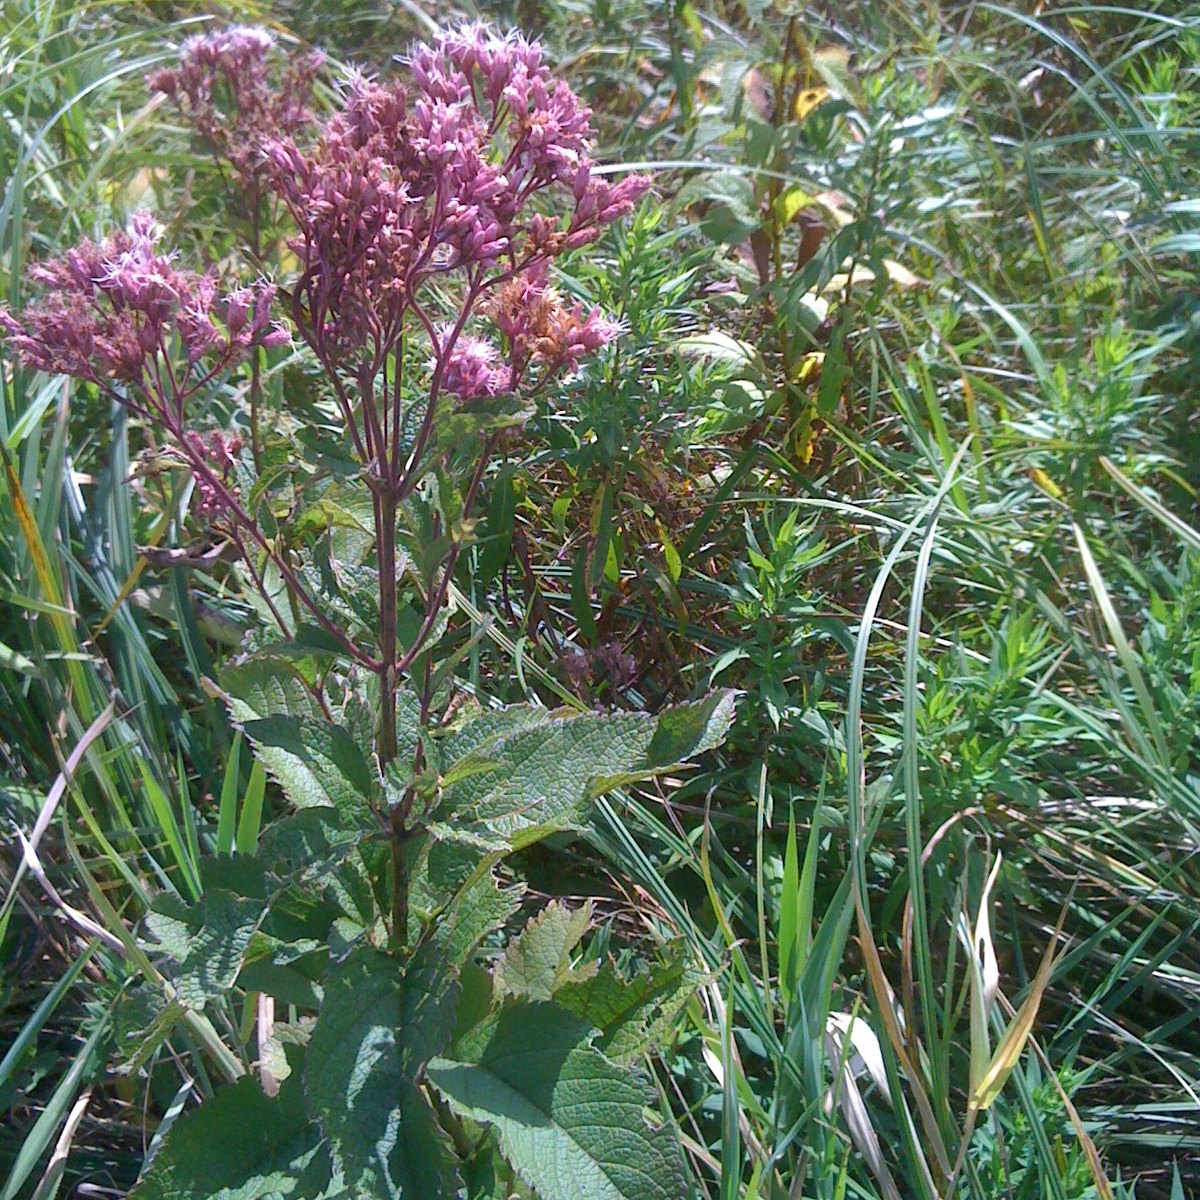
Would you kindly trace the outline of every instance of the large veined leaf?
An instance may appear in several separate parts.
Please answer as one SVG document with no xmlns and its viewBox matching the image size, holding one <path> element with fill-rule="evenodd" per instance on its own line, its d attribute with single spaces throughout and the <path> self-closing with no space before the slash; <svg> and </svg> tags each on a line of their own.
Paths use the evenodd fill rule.
<svg viewBox="0 0 1200 1200">
<path fill-rule="evenodd" d="M 191 905 L 172 893 L 159 896 L 145 919 L 145 927 L 163 951 L 176 963 L 171 975 L 181 1004 L 201 1009 L 208 1000 L 221 996 L 234 984 L 252 941 L 267 914 L 267 884 L 261 866 L 251 859 L 237 856 L 205 860 L 202 871 L 204 890 L 199 900 Z"/>
<path fill-rule="evenodd" d="M 434 1200 L 455 1195 L 459 1183 L 432 1110 L 416 1082 L 419 1069 L 450 1040 L 459 985 L 438 951 L 416 951 L 406 966 L 402 958 L 365 946 L 357 949 L 325 976 L 323 1007 L 314 1029 L 307 1056 L 305 1090 L 351 1193 L 356 1196 Z"/>
<path fill-rule="evenodd" d="M 519 909 L 524 890 L 523 884 L 501 887 L 490 870 L 486 870 L 460 892 L 447 911 L 438 915 L 431 933 L 451 964 L 461 967 L 469 960 L 476 947 L 488 934 L 504 925 Z M 422 879 L 428 883 L 427 869 L 422 870 Z"/>
<path fill-rule="evenodd" d="M 490 735 L 456 761 L 443 763 L 444 790 L 437 816 L 461 835 L 502 835 L 515 847 L 526 845 L 554 830 L 576 827 L 586 818 L 592 801 L 609 790 L 665 772 L 722 742 L 733 718 L 734 693 L 722 690 L 697 703 L 675 706 L 657 714 L 635 713 L 596 714 L 558 711 L 534 718 L 528 710 L 520 710 L 520 719 L 485 717 Z M 459 737 L 470 741 L 470 727 Z"/>
<path fill-rule="evenodd" d="M 456 1113 L 494 1126 L 506 1160 L 544 1200 L 681 1200 L 689 1194 L 678 1145 L 669 1127 L 651 1125 L 646 1117 L 647 1089 L 630 1070 L 616 1067 L 589 1044 L 594 1032 L 588 1023 L 550 1002 L 510 1006 L 466 1036 L 451 1055 L 434 1058 L 427 1067 L 427 1077 Z"/>
<path fill-rule="evenodd" d="M 348 812 L 364 809 L 372 796 L 373 782 L 366 759 L 346 729 L 328 721 L 274 714 L 261 719 L 244 721 L 243 729 L 270 770 L 276 769 L 268 758 L 287 763 L 287 777 L 277 776 L 290 800 L 298 807 L 329 806 Z"/>
<path fill-rule="evenodd" d="M 363 808 L 371 797 L 373 780 L 366 759 L 347 730 L 326 720 L 291 665 L 281 661 L 260 659 L 222 672 L 221 683 L 232 719 L 244 729 L 260 759 L 295 807 L 332 806 L 348 812 Z"/>
<path fill-rule="evenodd" d="M 132 1200 L 308 1200 L 321 1194 L 329 1178 L 328 1156 L 321 1142 L 319 1128 L 307 1118 L 298 1079 L 294 1075 L 285 1081 L 277 1098 L 267 1098 L 256 1080 L 249 1077 L 219 1091 L 195 1112 L 180 1119 L 153 1160 L 152 1165 L 130 1195 Z"/>
</svg>

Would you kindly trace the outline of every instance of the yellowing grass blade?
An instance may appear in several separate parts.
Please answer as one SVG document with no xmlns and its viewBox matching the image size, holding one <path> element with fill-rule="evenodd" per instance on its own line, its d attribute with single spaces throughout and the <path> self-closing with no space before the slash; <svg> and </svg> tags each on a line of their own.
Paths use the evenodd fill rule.
<svg viewBox="0 0 1200 1200">
<path fill-rule="evenodd" d="M 1055 952 L 1061 928 L 1060 920 L 1027 996 L 1008 1026 L 979 1082 L 973 1088 L 968 1103 L 968 1112 L 984 1111 L 994 1103 L 1019 1059 L 1031 1035 L 1043 995 L 1050 979 L 1056 957 Z"/>
<path fill-rule="evenodd" d="M 991 892 L 1003 860 L 999 854 L 988 876 L 981 899 L 970 950 L 970 1087 L 973 1095 L 984 1082 L 991 1059 L 991 1050 L 988 1029 L 988 1015 L 998 990 L 998 966 L 990 929 Z"/>
</svg>

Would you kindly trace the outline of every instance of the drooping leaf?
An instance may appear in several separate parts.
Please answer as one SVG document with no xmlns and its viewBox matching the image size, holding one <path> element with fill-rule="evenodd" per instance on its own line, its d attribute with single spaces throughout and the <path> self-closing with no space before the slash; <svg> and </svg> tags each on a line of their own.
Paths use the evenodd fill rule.
<svg viewBox="0 0 1200 1200">
<path fill-rule="evenodd" d="M 560 902 L 553 902 L 528 923 L 523 931 L 508 946 L 496 967 L 495 980 L 498 993 L 536 1001 L 551 999 L 559 988 L 568 983 L 584 980 L 595 972 L 596 962 L 576 968 L 572 966 L 571 955 L 590 925 L 591 904 L 572 910 Z"/>
<path fill-rule="evenodd" d="M 334 1158 L 353 1195 L 430 1200 L 454 1196 L 458 1185 L 455 1169 L 429 1105 L 415 1081 L 422 1066 L 446 1044 L 453 1030 L 458 990 L 457 976 L 440 953 L 418 950 L 409 961 L 363 945 L 330 970 L 325 979 L 323 1004 L 307 1054 L 305 1092 L 329 1139 Z"/>
<path fill-rule="evenodd" d="M 331 863 L 342 859 L 362 836 L 363 830 L 352 821 L 345 821 L 340 813 L 324 805 L 292 813 L 269 826 L 263 833 L 258 856 L 281 878 L 305 878 L 315 873 L 324 873 Z"/>
<path fill-rule="evenodd" d="M 355 931 L 348 937 L 352 942 L 377 919 L 377 908 L 367 863 L 370 853 L 384 850 L 380 843 L 367 841 L 368 827 L 359 819 L 323 806 L 293 812 L 265 830 L 258 853 L 284 884 L 271 897 L 269 914 L 262 930 L 280 941 L 300 946 L 309 938 L 328 942 L 331 926 L 344 919 L 352 923 Z M 268 952 L 276 963 L 291 961 L 280 953 L 280 945 L 274 944 Z M 302 982 L 292 979 L 302 989 Z"/>
<path fill-rule="evenodd" d="M 178 1120 L 144 1177 L 131 1193 L 131 1200 L 303 1200 L 320 1195 L 329 1179 L 328 1155 L 321 1143 L 320 1130 L 307 1117 L 298 1080 L 295 1076 L 285 1081 L 277 1097 L 267 1098 L 256 1079 L 246 1077 L 223 1089 L 194 1112 Z"/>
<path fill-rule="evenodd" d="M 516 495 L 513 483 L 513 469 L 506 466 L 493 484 L 492 497 L 488 512 L 486 530 L 480 542 L 477 566 L 477 586 L 484 587 L 499 573 L 511 554 L 516 502 Z"/>
<path fill-rule="evenodd" d="M 171 1033 L 187 1009 L 176 999 L 169 998 L 156 984 L 142 983 L 130 989 L 116 1009 L 112 1029 L 112 1041 L 117 1060 L 116 1070 L 123 1075 L 140 1070 Z"/>
<path fill-rule="evenodd" d="M 1061 930 L 1056 929 L 1025 999 L 1008 1025 L 978 1082 L 974 1084 L 968 1100 L 968 1111 L 986 1110 L 994 1103 L 1017 1064 L 1032 1033 L 1042 998 L 1051 979 L 1056 960 L 1057 939 Z"/>
<path fill-rule="evenodd" d="M 505 1157 L 531 1188 L 546 1198 L 586 1197 L 590 1200 L 680 1200 L 689 1194 L 679 1148 L 669 1127 L 652 1125 L 646 1120 L 647 1088 L 629 1069 L 617 1067 L 589 1044 L 594 1032 L 586 1022 L 549 1002 L 510 1006 L 469 1033 L 450 1055 L 433 1059 L 426 1070 L 429 1079 L 455 1112 L 495 1127 Z"/>
</svg>

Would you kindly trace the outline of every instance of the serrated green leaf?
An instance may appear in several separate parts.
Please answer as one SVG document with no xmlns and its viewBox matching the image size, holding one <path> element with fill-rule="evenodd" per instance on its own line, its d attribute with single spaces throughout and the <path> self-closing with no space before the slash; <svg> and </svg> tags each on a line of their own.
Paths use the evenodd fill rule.
<svg viewBox="0 0 1200 1200">
<path fill-rule="evenodd" d="M 674 203 L 680 207 L 702 202 L 706 206 L 701 222 L 707 236 L 715 240 L 735 244 L 741 242 L 761 223 L 753 181 L 747 176 L 733 171 L 698 175 L 681 189 Z"/>
<path fill-rule="evenodd" d="M 594 961 L 579 968 L 572 967 L 571 955 L 591 924 L 591 903 L 574 910 L 559 902 L 552 902 L 528 923 L 524 929 L 507 947 L 494 972 L 497 993 L 537 1001 L 551 999 L 559 988 L 568 983 L 582 981 L 594 973 L 597 965 Z"/>
<path fill-rule="evenodd" d="M 507 428 L 522 424 L 534 415 L 535 409 L 521 397 L 511 395 L 489 398 L 455 406 L 446 405 L 437 417 L 431 461 L 443 453 L 460 448 L 465 442 L 481 433 Z"/>
<path fill-rule="evenodd" d="M 220 1091 L 193 1113 L 180 1119 L 155 1157 L 152 1166 L 130 1194 L 131 1200 L 303 1200 L 319 1194 L 329 1180 L 328 1162 L 317 1126 L 308 1120 L 299 1084 L 293 1077 L 285 1081 L 277 1098 L 265 1097 L 257 1081 L 248 1077 Z"/>
<path fill-rule="evenodd" d="M 436 817 L 464 829 L 507 837 L 514 849 L 527 845 L 552 831 L 577 827 L 587 816 L 592 802 L 608 790 L 670 770 L 686 759 L 718 745 L 724 739 L 733 717 L 734 692 L 719 692 L 697 703 L 675 706 L 658 714 L 634 713 L 599 714 L 558 711 L 541 715 L 536 724 L 518 723 L 475 746 L 469 757 L 445 766 L 467 776 L 445 790 Z"/>
<path fill-rule="evenodd" d="M 616 1067 L 589 1044 L 594 1032 L 586 1022 L 549 1002 L 509 1007 L 468 1035 L 453 1055 L 433 1059 L 426 1075 L 456 1113 L 494 1126 L 505 1157 L 531 1188 L 546 1198 L 586 1197 L 590 1200 L 680 1200 L 689 1193 L 677 1140 L 666 1126 L 653 1127 L 646 1119 L 647 1088 L 630 1070 Z"/>
<path fill-rule="evenodd" d="M 345 812 L 363 811 L 373 798 L 373 781 L 367 761 L 347 730 L 324 720 L 273 714 L 262 718 L 244 721 L 242 727 L 267 767 L 275 774 L 290 801 L 298 808 L 326 806 Z M 286 761 L 286 768 L 282 776 L 276 768 Z"/>
<path fill-rule="evenodd" d="M 633 1062 L 644 1053 L 659 1031 L 664 1031 L 693 994 L 699 982 L 698 974 L 687 966 L 681 958 L 654 965 L 630 978 L 622 977 L 610 964 L 586 981 L 568 983 L 554 994 L 555 1003 L 582 1018 L 598 1031 L 593 1045 L 613 1061 L 620 1064 Z"/>
<path fill-rule="evenodd" d="M 477 946 L 488 934 L 504 925 L 518 910 L 524 891 L 523 885 L 501 888 L 490 870 L 462 890 L 446 915 L 438 921 L 434 929 L 434 937 L 443 948 L 449 962 L 460 967 L 467 962 Z"/>
<path fill-rule="evenodd" d="M 293 665 L 282 660 L 261 657 L 221 670 L 218 680 L 231 703 L 230 711 L 235 720 L 252 720 L 276 713 L 284 713 L 292 716 L 320 718 L 323 714 L 308 690 L 302 677 Z"/>
<path fill-rule="evenodd" d="M 353 1195 L 428 1200 L 454 1196 L 458 1186 L 454 1163 L 444 1146 L 431 1109 L 415 1082 L 421 1067 L 447 1042 L 453 1030 L 458 988 L 455 972 L 438 952 L 418 950 L 406 966 L 402 958 L 365 946 L 355 950 L 325 976 L 323 1002 L 307 1054 L 305 1093 L 328 1138 L 336 1161 Z"/>
<path fill-rule="evenodd" d="M 454 768 L 450 765 L 464 762 L 472 752 L 489 743 L 524 730 L 536 727 L 546 720 L 547 710 L 527 705 L 512 705 L 481 712 L 435 744 L 448 771 Z"/>
<path fill-rule="evenodd" d="M 159 895 L 145 919 L 145 928 L 176 965 L 170 973 L 181 1004 L 197 1010 L 209 1001 L 223 995 L 233 984 L 245 960 L 251 941 L 265 918 L 267 909 L 265 881 L 260 864 L 237 855 L 204 860 L 204 890 L 200 899 L 190 905 L 174 894 Z"/>
<path fill-rule="evenodd" d="M 360 809 L 372 794 L 373 782 L 367 762 L 348 731 L 327 721 L 290 663 L 262 658 L 223 671 L 220 678 L 232 719 L 245 730 L 263 764 L 296 807 L 329 806 Z"/>
</svg>

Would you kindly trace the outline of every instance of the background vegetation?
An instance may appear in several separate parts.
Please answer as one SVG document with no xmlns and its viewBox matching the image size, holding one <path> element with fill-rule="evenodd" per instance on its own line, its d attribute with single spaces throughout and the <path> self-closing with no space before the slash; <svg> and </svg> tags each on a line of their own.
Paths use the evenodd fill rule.
<svg viewBox="0 0 1200 1200">
<path fill-rule="evenodd" d="M 1200 16 L 1193 5 L 788 4 L 628 0 L 524 0 L 479 11 L 542 37 L 551 61 L 595 107 L 606 162 L 653 165 L 657 194 L 565 284 L 618 314 L 628 331 L 602 367 L 561 388 L 488 484 L 478 542 L 457 576 L 463 686 L 494 699 L 653 709 L 722 683 L 744 691 L 729 743 L 683 777 L 598 807 L 587 842 L 529 852 L 530 903 L 591 898 L 596 921 L 578 955 L 614 954 L 627 968 L 668 955 L 689 982 L 657 1015 L 649 1064 L 703 1197 L 1184 1197 L 1200 1186 L 1200 859 L 1200 439 L 1195 381 L 1200 359 Z M 188 890 L 224 829 L 249 849 L 279 804 L 202 682 L 257 619 L 222 571 L 171 557 L 194 540 L 140 430 L 85 390 L 20 373 L 0 357 L 0 688 L 0 811 L 5 829 L 0 918 L 0 1198 L 124 1195 L 175 1118 L 212 1090 L 220 1068 L 190 1025 L 129 1051 L 127 995 L 156 969 L 132 934 L 153 895 Z M 232 235 L 210 164 L 143 83 L 186 35 L 216 19 L 251 21 L 384 71 L 413 36 L 478 10 L 356 0 L 213 6 L 2 0 L 0 16 L 0 287 L 19 307 L 25 263 L 152 205 L 200 255 L 219 263 Z M 252 995 L 235 988 L 221 1030 L 252 1055 Z M 994 1100 L 980 1077 L 992 1062 L 1015 1066 Z M 275 439 L 289 437 L 282 382 Z"/>
</svg>

